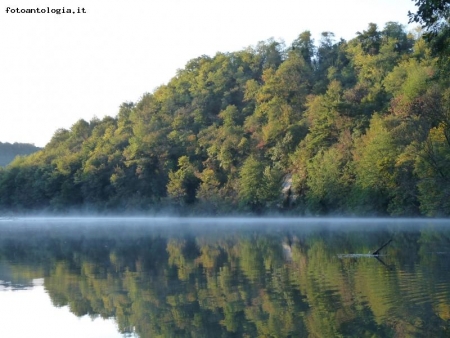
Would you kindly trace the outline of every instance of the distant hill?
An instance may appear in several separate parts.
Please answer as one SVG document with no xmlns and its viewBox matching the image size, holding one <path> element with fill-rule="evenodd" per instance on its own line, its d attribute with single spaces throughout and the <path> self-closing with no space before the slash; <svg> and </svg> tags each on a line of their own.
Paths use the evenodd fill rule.
<svg viewBox="0 0 450 338">
<path fill-rule="evenodd" d="M 0 166 L 5 166 L 9 164 L 17 155 L 28 155 L 42 149 L 31 144 L 25 143 L 4 143 L 0 142 Z"/>
</svg>

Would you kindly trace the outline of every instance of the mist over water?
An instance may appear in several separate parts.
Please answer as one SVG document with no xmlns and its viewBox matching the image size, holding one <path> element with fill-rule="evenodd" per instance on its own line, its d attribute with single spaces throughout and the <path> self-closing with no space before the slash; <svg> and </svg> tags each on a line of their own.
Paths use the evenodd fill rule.
<svg viewBox="0 0 450 338">
<path fill-rule="evenodd" d="M 200 217 L 146 216 L 84 216 L 30 216 L 8 217 L 0 217 L 0 225 L 11 224 L 52 224 L 56 223 L 61 224 L 83 224 L 90 223 L 98 225 L 106 223 L 113 225 L 119 223 L 126 225 L 145 224 L 149 226 L 156 225 L 174 225 L 185 224 L 202 226 L 203 225 L 225 225 L 229 226 L 238 225 L 262 225 L 285 226 L 297 226 L 301 227 L 310 226 L 330 226 L 338 228 L 353 227 L 357 228 L 371 226 L 422 226 L 427 224 L 431 224 L 437 226 L 445 226 L 450 224 L 450 219 L 428 218 L 388 218 L 370 217 L 366 218 L 352 217 Z"/>
</svg>

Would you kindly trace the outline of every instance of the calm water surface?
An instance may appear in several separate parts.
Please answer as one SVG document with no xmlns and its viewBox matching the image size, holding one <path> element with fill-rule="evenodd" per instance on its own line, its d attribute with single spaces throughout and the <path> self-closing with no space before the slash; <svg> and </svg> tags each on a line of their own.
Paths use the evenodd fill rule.
<svg viewBox="0 0 450 338">
<path fill-rule="evenodd" d="M 290 219 L 190 219 L 106 218 L 0 219 L 0 337 L 228 337 L 450 337 L 450 220 Z M 369 255 L 388 242 L 377 257 Z"/>
</svg>

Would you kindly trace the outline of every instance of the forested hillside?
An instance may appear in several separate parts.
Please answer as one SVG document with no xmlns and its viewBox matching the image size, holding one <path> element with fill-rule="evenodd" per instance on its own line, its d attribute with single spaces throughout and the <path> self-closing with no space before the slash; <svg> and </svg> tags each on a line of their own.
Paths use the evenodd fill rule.
<svg viewBox="0 0 450 338">
<path fill-rule="evenodd" d="M 28 155 L 41 149 L 37 147 L 32 144 L 20 143 L 4 143 L 0 142 L 0 167 L 5 166 L 12 162 L 15 157 L 19 155 Z"/>
<path fill-rule="evenodd" d="M 444 216 L 450 214 L 450 91 L 447 71 L 448 59 L 432 37 L 417 32 L 407 33 L 398 23 L 390 22 L 381 28 L 372 23 L 349 41 L 336 40 L 331 32 L 323 33 L 320 41 L 313 41 L 309 31 L 302 32 L 290 46 L 271 39 L 240 51 L 199 57 L 190 61 L 165 85 L 143 95 L 139 102 L 122 104 L 116 117 L 76 122 L 69 130 L 59 129 L 43 150 L 24 158 L 19 158 L 0 173 L 0 207 L 14 211 L 35 210 L 62 211 L 72 209 L 84 209 L 119 212 L 128 210 L 157 211 L 170 209 L 188 213 L 285 212 L 293 214 L 408 215 Z"/>
</svg>

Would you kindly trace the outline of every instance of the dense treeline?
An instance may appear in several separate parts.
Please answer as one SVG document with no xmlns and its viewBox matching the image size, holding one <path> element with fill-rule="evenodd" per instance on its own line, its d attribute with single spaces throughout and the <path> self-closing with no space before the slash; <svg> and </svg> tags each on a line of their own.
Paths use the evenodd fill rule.
<svg viewBox="0 0 450 338">
<path fill-rule="evenodd" d="M 153 210 L 168 208 L 195 213 L 212 213 L 286 211 L 295 214 L 422 215 L 435 216 L 450 215 L 450 88 L 443 63 L 448 62 L 420 32 L 406 33 L 401 25 L 389 21 L 382 30 L 373 23 L 350 41 L 336 41 L 332 33 L 326 31 L 316 45 L 308 31 L 303 32 L 289 47 L 275 40 L 260 42 L 254 47 L 231 53 L 217 53 L 214 57 L 204 56 L 191 60 L 169 83 L 144 96 L 136 103 L 123 103 L 117 116 L 76 122 L 70 130 L 59 129 L 42 151 L 25 158 L 18 158 L 0 174 L 0 205 L 2 209 L 19 211 L 42 209 L 56 211 L 87 208 L 100 211 Z"/>
<path fill-rule="evenodd" d="M 0 167 L 5 166 L 12 162 L 16 156 L 24 155 L 28 155 L 42 149 L 31 144 L 23 143 L 4 143 L 0 142 Z"/>
</svg>

